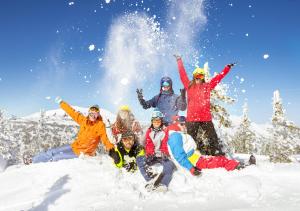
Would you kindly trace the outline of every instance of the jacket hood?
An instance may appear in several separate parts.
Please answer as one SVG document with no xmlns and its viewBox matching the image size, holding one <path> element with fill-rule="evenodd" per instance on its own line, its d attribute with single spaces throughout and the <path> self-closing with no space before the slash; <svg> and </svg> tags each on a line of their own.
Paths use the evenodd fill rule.
<svg viewBox="0 0 300 211">
<path fill-rule="evenodd" d="M 174 91 L 172 85 L 172 79 L 170 77 L 164 76 L 166 77 L 162 77 L 160 81 L 160 89 L 162 92 L 162 85 L 164 82 L 168 82 L 170 84 L 171 90 L 170 88 L 170 93 L 174 93 Z"/>
</svg>

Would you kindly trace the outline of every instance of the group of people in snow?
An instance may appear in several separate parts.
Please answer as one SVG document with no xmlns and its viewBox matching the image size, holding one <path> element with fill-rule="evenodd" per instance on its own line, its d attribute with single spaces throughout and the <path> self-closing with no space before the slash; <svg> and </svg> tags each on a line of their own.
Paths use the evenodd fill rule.
<svg viewBox="0 0 300 211">
<path fill-rule="evenodd" d="M 226 65 L 222 72 L 214 77 L 208 82 L 205 81 L 205 73 L 204 69 L 197 67 L 193 72 L 193 79 L 189 80 L 180 56 L 175 55 L 178 66 L 179 73 L 184 89 L 180 90 L 181 94 L 177 96 L 174 92 L 171 78 L 167 77 L 162 78 L 160 84 L 160 93 L 149 100 L 144 100 L 142 89 L 137 89 L 138 100 L 144 109 L 154 108 L 151 118 L 150 126 L 144 134 L 141 126 L 132 113 L 129 106 L 121 106 L 114 123 L 110 126 L 114 140 L 110 141 L 107 136 L 106 127 L 100 114 L 100 110 L 98 105 L 94 105 L 89 108 L 88 116 L 85 116 L 79 112 L 75 111 L 73 108 L 60 98 L 55 99 L 62 109 L 75 121 L 80 125 L 80 127 L 77 137 L 72 144 L 49 150 L 24 161 L 26 164 L 75 158 L 80 156 L 80 154 L 94 156 L 98 145 L 101 140 L 109 155 L 113 160 L 116 167 L 123 168 L 130 172 L 134 172 L 138 169 L 147 182 L 146 187 L 147 190 L 159 190 L 166 191 L 168 186 L 171 181 L 174 170 L 180 166 L 190 171 L 192 175 L 197 176 L 201 175 L 201 169 L 223 167 L 228 171 L 245 167 L 236 160 L 226 158 L 214 127 L 210 107 L 210 93 L 235 64 Z M 203 130 L 209 142 L 209 148 L 204 150 L 203 140 L 197 136 L 199 130 Z M 162 166 L 162 172 L 158 173 L 152 169 L 156 165 Z M 178 116 L 179 110 L 183 111 L 187 109 L 187 116 Z"/>
</svg>

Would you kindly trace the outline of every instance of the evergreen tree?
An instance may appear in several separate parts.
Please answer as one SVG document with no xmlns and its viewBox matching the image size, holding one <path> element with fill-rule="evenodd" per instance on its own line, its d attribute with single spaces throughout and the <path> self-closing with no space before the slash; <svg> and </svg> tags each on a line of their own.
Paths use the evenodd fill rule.
<svg viewBox="0 0 300 211">
<path fill-rule="evenodd" d="M 291 157 L 295 152 L 296 143 L 296 139 L 295 134 L 293 130 L 297 127 L 291 122 L 287 121 L 285 114 L 285 111 L 283 107 L 281 97 L 280 99 L 280 94 L 278 90 L 275 90 L 273 96 L 273 108 L 272 123 L 272 127 L 270 130 L 271 134 L 271 138 L 270 142 L 266 145 L 266 152 L 269 156 L 271 162 L 291 162 Z"/>
<path fill-rule="evenodd" d="M 251 122 L 248 116 L 248 106 L 246 102 L 243 107 L 243 116 L 242 121 L 232 139 L 232 141 L 231 143 L 236 152 L 241 153 L 251 154 L 255 152 L 256 150 L 255 144 L 256 136 L 254 132 L 250 129 L 251 123 Z"/>
<path fill-rule="evenodd" d="M 218 84 L 216 88 L 211 92 L 211 104 L 210 108 L 214 119 L 215 120 L 219 123 L 218 127 L 224 127 L 228 128 L 232 126 L 232 123 L 230 119 L 230 115 L 222 104 L 232 104 L 236 101 L 235 100 L 227 95 L 228 87 L 227 85 L 223 84 Z M 205 80 L 208 81 L 211 79 L 209 71 L 209 67 L 207 61 L 204 66 L 204 71 L 205 69 L 206 75 Z"/>
</svg>

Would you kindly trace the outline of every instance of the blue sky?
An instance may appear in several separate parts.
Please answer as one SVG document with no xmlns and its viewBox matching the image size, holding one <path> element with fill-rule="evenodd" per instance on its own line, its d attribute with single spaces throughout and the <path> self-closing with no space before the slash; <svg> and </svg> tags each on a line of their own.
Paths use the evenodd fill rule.
<svg viewBox="0 0 300 211">
<path fill-rule="evenodd" d="M 5 109 L 7 113 L 22 116 L 44 109 L 54 109 L 58 107 L 54 102 L 55 96 L 60 96 L 71 104 L 86 107 L 95 103 L 115 113 L 120 104 L 129 104 L 139 118 L 146 119 L 150 111 L 145 112 L 137 102 L 135 88 L 143 88 L 145 98 L 149 99 L 159 91 L 159 79 L 165 75 L 171 76 L 174 81 L 174 89 L 177 94 L 182 85 L 179 79 L 173 53 L 181 54 L 186 64 L 186 68 L 190 75 L 196 63 L 202 66 L 207 60 L 212 71 L 219 71 L 227 64 L 235 61 L 239 63 L 222 82 L 229 84 L 229 95 L 237 99 L 237 103 L 227 107 L 232 115 L 242 114 L 242 105 L 246 99 L 249 106 L 249 116 L 254 122 L 262 123 L 270 120 L 272 113 L 272 96 L 274 90 L 279 89 L 288 118 L 300 125 L 300 117 L 298 109 L 300 105 L 299 67 L 300 63 L 300 17 L 299 13 L 300 2 L 296 0 L 255 0 L 210 1 L 192 0 L 188 2 L 196 8 L 190 8 L 183 14 L 184 3 L 179 1 L 139 0 L 135 1 L 119 0 L 114 1 L 94 0 L 87 1 L 31 0 L 24 1 L 8 0 L 0 0 L 0 15 L 0 108 Z M 151 45 L 141 44 L 136 41 L 143 42 L 144 37 L 151 38 Z M 158 42 L 160 48 L 151 53 L 153 46 Z M 159 28 L 160 32 L 146 31 L 154 27 Z M 89 50 L 89 45 L 95 45 L 95 50 Z M 266 54 L 270 55 L 267 60 L 262 57 Z M 167 42 L 161 45 L 162 39 Z M 136 30 L 137 25 L 142 31 Z M 167 50 L 166 45 L 171 46 Z"/>
</svg>

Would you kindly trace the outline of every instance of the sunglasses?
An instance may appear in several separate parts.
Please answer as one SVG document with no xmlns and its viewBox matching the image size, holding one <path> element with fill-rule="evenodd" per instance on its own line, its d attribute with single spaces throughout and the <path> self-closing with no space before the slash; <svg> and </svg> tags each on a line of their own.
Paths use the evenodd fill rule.
<svg viewBox="0 0 300 211">
<path fill-rule="evenodd" d="M 193 76 L 195 77 L 193 78 L 198 79 L 204 79 L 204 75 L 202 74 L 197 74 Z"/>
<path fill-rule="evenodd" d="M 91 111 L 87 114 L 91 117 L 98 117 L 99 113 L 94 111 Z"/>
<path fill-rule="evenodd" d="M 180 123 L 181 126 L 185 126 L 187 124 L 185 123 Z"/>
</svg>

